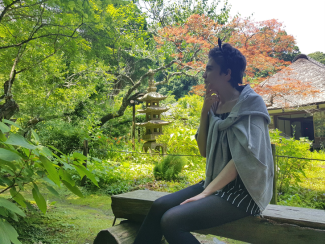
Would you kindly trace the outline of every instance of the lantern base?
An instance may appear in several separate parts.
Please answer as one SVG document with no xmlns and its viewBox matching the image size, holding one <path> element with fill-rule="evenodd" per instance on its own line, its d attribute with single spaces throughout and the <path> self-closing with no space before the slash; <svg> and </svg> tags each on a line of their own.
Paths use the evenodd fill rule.
<svg viewBox="0 0 325 244">
<path fill-rule="evenodd" d="M 163 154 L 167 153 L 166 152 L 166 146 L 164 144 L 156 143 L 156 141 L 149 141 L 145 143 L 144 143 L 143 147 L 143 151 L 148 152 L 149 150 L 150 154 L 156 153 Z"/>
</svg>

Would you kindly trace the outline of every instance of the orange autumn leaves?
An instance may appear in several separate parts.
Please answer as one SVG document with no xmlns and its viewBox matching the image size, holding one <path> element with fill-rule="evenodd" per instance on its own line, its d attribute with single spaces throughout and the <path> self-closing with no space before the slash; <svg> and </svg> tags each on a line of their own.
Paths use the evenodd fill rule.
<svg viewBox="0 0 325 244">
<path fill-rule="evenodd" d="M 288 65 L 291 63 L 281 59 L 282 54 L 292 52 L 295 45 L 295 40 L 293 36 L 287 35 L 283 28 L 281 23 L 274 19 L 260 22 L 256 22 L 246 19 L 238 19 L 234 21 L 235 30 L 229 38 L 229 43 L 233 45 L 240 50 L 247 60 L 247 64 L 246 75 L 248 76 L 248 80 L 254 78 L 254 80 L 261 81 L 265 79 L 265 77 L 259 78 L 255 76 L 256 72 L 266 71 L 270 76 Z"/>
<path fill-rule="evenodd" d="M 221 25 L 205 16 L 196 14 L 189 17 L 185 24 L 181 25 L 168 26 L 159 30 L 158 34 L 155 38 L 158 49 L 165 49 L 173 50 L 172 56 L 178 60 L 178 68 L 188 68 L 203 71 L 207 62 L 209 50 L 217 44 L 218 37 L 233 45 L 243 53 L 247 60 L 246 76 L 243 82 L 248 83 L 261 95 L 268 95 L 270 99 L 274 99 L 282 97 L 289 93 L 293 94 L 308 95 L 318 92 L 309 84 L 305 83 L 289 78 L 290 69 L 285 70 L 288 80 L 284 80 L 286 84 L 267 85 L 259 86 L 260 83 L 276 73 L 282 70 L 291 63 L 282 59 L 284 55 L 293 52 L 295 45 L 295 41 L 294 37 L 286 33 L 281 23 L 274 19 L 260 22 L 255 22 L 249 19 L 235 18 L 227 24 Z M 202 96 L 205 92 L 204 85 L 198 85 L 193 87 L 191 92 Z"/>
<path fill-rule="evenodd" d="M 157 44 L 157 49 L 162 49 L 168 47 L 174 48 L 174 52 L 171 56 L 178 59 L 180 62 L 179 64 L 184 67 L 185 66 L 200 70 L 204 67 L 206 58 L 206 54 L 210 49 L 213 45 L 213 41 L 219 33 L 222 28 L 222 26 L 203 15 L 194 14 L 188 18 L 187 22 L 183 25 L 168 26 L 163 28 L 158 31 L 158 35 L 154 37 Z"/>
<path fill-rule="evenodd" d="M 287 35 L 282 28 L 282 24 L 275 20 L 271 20 L 259 22 L 254 22 L 248 19 L 242 19 L 238 18 L 225 25 L 221 25 L 205 16 L 196 14 L 189 17 L 187 21 L 184 25 L 180 25 L 168 26 L 159 30 L 158 34 L 155 38 L 158 49 L 162 48 L 167 45 L 173 45 L 175 49 L 174 57 L 181 61 L 183 66 L 190 66 L 194 68 L 203 70 L 207 59 L 208 51 L 217 44 L 218 37 L 228 42 L 240 50 L 247 58 L 248 64 L 246 73 L 248 77 L 253 78 L 257 71 L 267 71 L 271 73 L 281 69 L 290 63 L 280 59 L 282 53 L 286 52 L 288 53 L 292 52 L 295 42 L 293 36 Z"/>
</svg>

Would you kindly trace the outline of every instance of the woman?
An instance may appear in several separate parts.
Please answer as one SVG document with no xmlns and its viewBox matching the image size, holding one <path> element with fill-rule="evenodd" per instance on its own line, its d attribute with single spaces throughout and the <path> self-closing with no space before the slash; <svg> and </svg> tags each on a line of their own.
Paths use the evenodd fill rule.
<svg viewBox="0 0 325 244">
<path fill-rule="evenodd" d="M 206 70 L 203 76 L 206 86 L 206 95 L 201 114 L 200 126 L 196 134 L 196 138 L 201 155 L 206 158 L 206 179 L 192 186 L 160 198 L 154 202 L 139 231 L 134 244 L 157 244 L 161 242 L 162 235 L 164 235 L 169 244 L 197 244 L 200 242 L 189 232 L 214 227 L 249 216 L 259 216 L 272 198 L 273 172 L 273 164 L 270 140 L 268 132 L 268 126 L 270 119 L 263 99 L 251 89 L 249 85 L 241 86 L 246 64 L 246 59 L 240 52 L 229 44 L 222 44 L 218 40 L 219 46 L 210 50 Z"/>
</svg>

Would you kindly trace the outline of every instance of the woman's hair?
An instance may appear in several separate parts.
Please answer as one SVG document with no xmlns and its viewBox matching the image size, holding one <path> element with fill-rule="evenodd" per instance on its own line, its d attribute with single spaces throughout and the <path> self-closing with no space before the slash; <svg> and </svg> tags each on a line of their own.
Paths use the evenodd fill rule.
<svg viewBox="0 0 325 244">
<path fill-rule="evenodd" d="M 219 46 L 217 46 L 213 48 L 209 51 L 209 58 L 211 58 L 219 65 L 221 69 L 221 73 L 223 73 L 228 74 L 227 70 L 230 69 L 231 71 L 231 78 L 229 82 L 230 82 L 233 87 L 237 89 L 242 90 L 238 85 L 243 83 L 243 78 L 246 67 L 246 59 L 244 55 L 237 49 L 231 46 L 230 44 L 226 43 L 222 45 L 221 46 L 221 41 L 219 41 Z"/>
</svg>

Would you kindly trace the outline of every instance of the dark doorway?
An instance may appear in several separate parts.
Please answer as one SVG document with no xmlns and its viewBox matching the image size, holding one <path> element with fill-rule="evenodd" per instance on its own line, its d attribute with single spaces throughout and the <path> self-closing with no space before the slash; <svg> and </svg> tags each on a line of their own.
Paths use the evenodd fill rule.
<svg viewBox="0 0 325 244">
<path fill-rule="evenodd" d="M 301 127 L 302 132 L 302 136 L 304 137 L 308 137 L 309 140 L 314 140 L 314 130 L 313 121 L 302 121 Z"/>
</svg>

